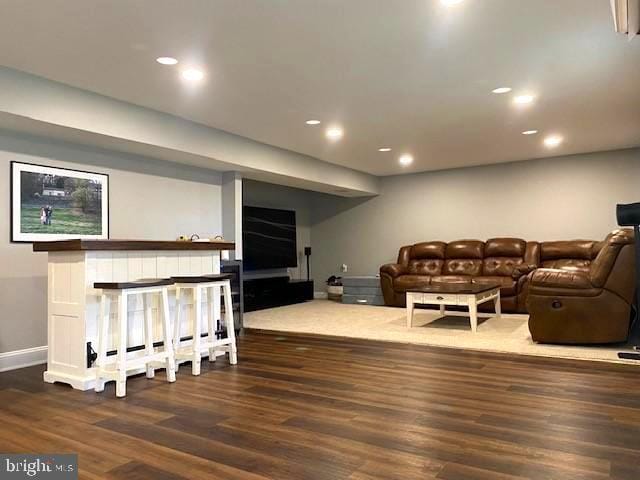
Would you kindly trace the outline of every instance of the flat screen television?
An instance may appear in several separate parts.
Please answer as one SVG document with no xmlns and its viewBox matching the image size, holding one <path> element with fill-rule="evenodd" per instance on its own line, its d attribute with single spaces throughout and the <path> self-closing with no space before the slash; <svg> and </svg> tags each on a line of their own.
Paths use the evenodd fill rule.
<svg viewBox="0 0 640 480">
<path fill-rule="evenodd" d="M 293 267 L 297 267 L 296 224 L 295 211 L 248 206 L 244 206 L 243 211 L 243 270 L 255 270 Z"/>
</svg>

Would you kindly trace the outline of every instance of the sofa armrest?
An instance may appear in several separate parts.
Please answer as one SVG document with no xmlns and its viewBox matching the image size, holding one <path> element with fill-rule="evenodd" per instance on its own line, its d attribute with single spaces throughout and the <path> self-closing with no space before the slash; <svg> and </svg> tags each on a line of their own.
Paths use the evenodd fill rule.
<svg viewBox="0 0 640 480">
<path fill-rule="evenodd" d="M 538 266 L 534 264 L 522 264 L 515 266 L 515 267 L 512 273 L 512 277 L 515 279 L 519 279 L 519 278 L 527 275 L 538 268 Z"/>
<path fill-rule="evenodd" d="M 407 269 L 406 266 L 399 264 L 387 264 L 380 267 L 380 273 L 383 274 L 383 273 L 387 274 L 393 278 L 395 278 L 406 273 Z"/>
<path fill-rule="evenodd" d="M 587 273 L 579 272 L 575 271 L 558 269 L 541 268 L 535 270 L 530 276 L 530 285 L 533 287 L 570 289 L 589 289 L 594 288 Z"/>
</svg>

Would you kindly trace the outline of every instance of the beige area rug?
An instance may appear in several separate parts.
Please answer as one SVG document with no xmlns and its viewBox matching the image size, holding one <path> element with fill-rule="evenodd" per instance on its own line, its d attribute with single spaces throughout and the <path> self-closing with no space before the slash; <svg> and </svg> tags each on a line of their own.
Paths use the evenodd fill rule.
<svg viewBox="0 0 640 480">
<path fill-rule="evenodd" d="M 407 329 L 405 310 L 400 308 L 353 305 L 346 305 L 326 300 L 316 300 L 306 303 L 246 313 L 244 317 L 244 328 L 327 335 L 437 346 L 529 355 L 626 363 L 635 362 L 618 360 L 617 352 L 630 349 L 626 347 L 593 347 L 546 345 L 537 344 L 532 341 L 527 326 L 528 315 L 505 314 L 499 320 L 494 317 L 480 319 L 477 333 L 471 333 L 468 316 L 461 312 L 449 313 L 443 318 L 434 310 L 416 310 L 414 316 L 414 328 Z"/>
</svg>

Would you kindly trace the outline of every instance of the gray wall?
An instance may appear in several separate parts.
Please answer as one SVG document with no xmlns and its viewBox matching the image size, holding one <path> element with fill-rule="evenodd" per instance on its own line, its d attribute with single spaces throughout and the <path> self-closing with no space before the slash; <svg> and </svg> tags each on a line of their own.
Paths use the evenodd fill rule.
<svg viewBox="0 0 640 480">
<path fill-rule="evenodd" d="M 615 225 L 615 204 L 640 201 L 640 148 L 588 154 L 402 176 L 386 177 L 381 180 L 381 195 L 368 199 L 345 199 L 327 195 L 309 193 L 312 203 L 313 270 L 317 289 L 328 276 L 338 273 L 342 262 L 349 266 L 348 274 L 375 274 L 381 264 L 395 261 L 400 246 L 428 240 L 451 240 L 467 238 L 485 239 L 497 236 L 511 236 L 541 240 L 581 238 L 602 239 Z"/>
<path fill-rule="evenodd" d="M 265 270 L 257 272 L 247 272 L 244 278 L 253 278 L 262 276 L 289 275 L 294 279 L 306 278 L 306 258 L 304 254 L 304 246 L 311 246 L 311 204 L 314 193 L 308 191 L 245 179 L 243 183 L 243 205 L 262 207 L 287 209 L 296 211 L 297 236 L 297 247 L 298 267 L 294 268 L 275 270 Z"/>
<path fill-rule="evenodd" d="M 47 254 L 33 252 L 30 244 L 10 244 L 9 174 L 11 161 L 18 161 L 86 170 L 110 174 L 110 238 L 157 239 L 174 239 L 180 234 L 221 234 L 221 177 L 219 173 L 182 165 L 86 148 L 74 145 L 48 142 L 38 138 L 0 134 L 0 196 L 5 206 L 0 210 L 0 353 L 46 345 Z"/>
</svg>

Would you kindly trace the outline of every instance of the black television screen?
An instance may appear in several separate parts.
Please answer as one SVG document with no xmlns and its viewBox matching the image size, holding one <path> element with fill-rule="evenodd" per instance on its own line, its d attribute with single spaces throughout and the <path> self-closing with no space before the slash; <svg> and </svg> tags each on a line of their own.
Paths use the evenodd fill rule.
<svg viewBox="0 0 640 480">
<path fill-rule="evenodd" d="M 243 264 L 245 270 L 254 270 L 276 268 L 297 267 L 296 224 L 295 211 L 246 206 L 243 209 Z"/>
</svg>

